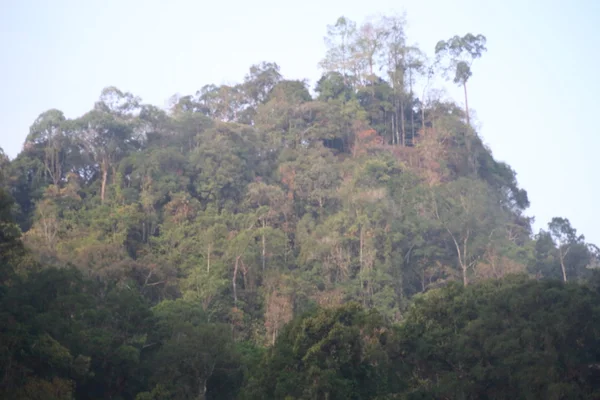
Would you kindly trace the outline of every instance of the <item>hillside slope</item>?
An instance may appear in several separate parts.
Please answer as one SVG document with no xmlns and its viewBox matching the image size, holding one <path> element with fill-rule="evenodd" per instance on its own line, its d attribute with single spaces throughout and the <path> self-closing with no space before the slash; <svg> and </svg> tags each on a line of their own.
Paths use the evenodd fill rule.
<svg viewBox="0 0 600 400">
<path fill-rule="evenodd" d="M 450 101 L 417 95 L 415 87 L 426 85 L 432 75 L 450 71 L 453 81 L 465 86 L 471 75 L 470 63 L 485 52 L 485 37 L 470 34 L 439 43 L 430 62 L 421 50 L 407 44 L 401 19 L 387 17 L 359 26 L 342 17 L 328 30 L 328 51 L 322 63 L 323 75 L 312 96 L 305 82 L 284 79 L 275 63 L 253 65 L 242 83 L 234 86 L 205 86 L 193 95 L 173 98 L 171 109 L 164 111 L 114 87 L 105 88 L 93 109 L 77 119 L 67 119 L 60 110 L 47 110 L 34 121 L 21 153 L 12 161 L 2 158 L 2 185 L 16 201 L 15 213 L 30 259 L 14 265 L 14 274 L 23 277 L 53 265 L 94 284 L 94 289 L 72 289 L 84 297 L 91 293 L 101 299 L 116 290 L 122 297 L 134 289 L 143 303 L 158 307 L 166 321 L 182 312 L 179 301 L 200 305 L 202 318 L 232 331 L 234 341 L 273 345 L 285 324 L 306 310 L 355 302 L 377 310 L 392 323 L 401 321 L 411 296 L 456 281 L 465 285 L 514 273 L 573 281 L 587 279 L 597 259 L 597 248 L 589 244 L 562 218 L 553 219 L 548 230 L 534 236 L 524 212 L 528 206 L 527 192 L 519 187 L 513 169 L 495 159 L 469 122 L 469 113 Z M 216 337 L 222 333 L 201 331 L 194 334 Z M 139 320 L 145 315 L 139 302 Z"/>
</svg>

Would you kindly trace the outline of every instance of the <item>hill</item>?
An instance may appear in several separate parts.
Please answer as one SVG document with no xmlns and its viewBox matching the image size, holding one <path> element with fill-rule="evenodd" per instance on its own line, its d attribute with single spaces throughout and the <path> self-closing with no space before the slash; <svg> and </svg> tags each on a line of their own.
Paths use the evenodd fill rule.
<svg viewBox="0 0 600 400">
<path fill-rule="evenodd" d="M 446 76 L 464 88 L 466 104 L 472 63 L 486 52 L 484 36 L 469 34 L 440 41 L 430 59 L 405 38 L 403 19 L 388 16 L 359 26 L 343 17 L 328 29 L 328 51 L 322 62 L 323 75 L 312 92 L 304 82 L 284 79 L 275 63 L 267 62 L 252 66 L 241 84 L 204 87 L 192 95 L 174 97 L 168 111 L 145 103 L 135 95 L 107 86 L 92 110 L 77 119 L 67 119 L 60 110 L 47 110 L 34 121 L 21 153 L 12 161 L 2 157 L 3 246 L 12 249 L 2 274 L 4 311 L 15 324 L 1 334 L 15 339 L 22 328 L 31 336 L 16 340 L 6 355 L 2 390 L 22 393 L 49 386 L 59 399 L 65 393 L 96 393 L 97 398 L 133 398 L 137 393 L 155 386 L 154 396 L 161 396 L 153 377 L 167 376 L 181 380 L 179 398 L 192 398 L 189 390 L 214 399 L 232 395 L 225 387 L 238 387 L 247 376 L 240 370 L 262 347 L 274 345 L 288 322 L 313 309 L 337 307 L 352 301 L 377 312 L 390 324 L 404 322 L 413 296 L 456 282 L 466 286 L 512 274 L 582 283 L 591 278 L 599 252 L 563 218 L 552 219 L 547 230 L 534 235 L 525 213 L 529 200 L 509 165 L 496 161 L 471 124 L 468 111 L 425 90 L 433 76 Z M 45 350 L 49 366 L 35 360 L 34 347 Z M 199 357 L 177 370 L 176 363 L 192 353 Z M 20 306 L 36 303 L 35 318 Z M 31 357 L 17 355 L 23 347 Z M 244 352 L 235 346 L 251 346 Z"/>
</svg>

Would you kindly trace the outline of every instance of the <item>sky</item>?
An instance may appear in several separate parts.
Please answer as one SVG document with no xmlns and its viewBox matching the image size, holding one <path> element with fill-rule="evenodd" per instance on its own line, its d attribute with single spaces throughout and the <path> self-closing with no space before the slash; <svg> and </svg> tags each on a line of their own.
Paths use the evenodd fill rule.
<svg viewBox="0 0 600 400">
<path fill-rule="evenodd" d="M 393 0 L 310 0 L 296 1 L 268 0 L 211 2 L 199 0 L 0 0 L 0 145 L 12 159 L 17 155 L 32 123 L 39 114 L 51 108 L 61 109 L 69 119 L 78 117 L 90 109 L 105 86 L 113 86 L 141 97 L 145 102 L 161 106 L 175 93 L 192 94 L 206 84 L 234 83 L 241 81 L 251 65 L 264 61 L 274 61 L 280 65 L 282 74 L 289 79 L 307 79 L 314 83 L 319 76 L 318 63 L 325 53 L 324 37 L 327 26 L 343 15 L 359 23 L 371 15 L 407 12 L 409 40 L 431 55 L 438 40 L 469 32 L 486 35 L 488 52 L 474 64 L 469 90 L 469 101 L 480 134 L 497 159 L 508 163 L 516 171 L 519 184 L 528 191 L 531 204 L 528 215 L 535 216 L 535 229 L 544 228 L 553 216 L 566 217 L 589 242 L 600 244 L 600 214 L 595 207 L 599 194 L 597 172 L 600 150 L 599 113 L 600 78 L 597 71 L 600 64 L 600 0 Z M 448 93 L 462 105 L 462 92 L 448 84 Z"/>
</svg>

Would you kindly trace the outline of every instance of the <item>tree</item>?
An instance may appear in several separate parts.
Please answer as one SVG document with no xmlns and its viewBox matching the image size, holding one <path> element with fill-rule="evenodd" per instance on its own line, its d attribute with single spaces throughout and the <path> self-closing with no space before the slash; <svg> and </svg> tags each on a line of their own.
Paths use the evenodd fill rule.
<svg viewBox="0 0 600 400">
<path fill-rule="evenodd" d="M 179 107 L 185 110 L 196 112 L 201 112 L 205 115 L 223 122 L 243 122 L 244 112 L 246 109 L 248 99 L 244 99 L 244 89 L 242 85 L 228 86 L 230 85 L 223 85 L 218 87 L 214 85 L 206 85 L 197 92 L 195 97 L 185 97 L 180 100 L 181 105 Z"/>
<path fill-rule="evenodd" d="M 484 37 L 467 36 L 440 43 L 435 65 L 410 40 L 403 15 L 390 15 L 357 23 L 342 17 L 329 27 L 321 77 L 312 91 L 305 80 L 285 79 L 275 62 L 255 63 L 239 83 L 203 86 L 199 91 L 174 95 L 165 109 L 141 102 L 137 97 L 109 85 L 89 112 L 71 121 L 56 109 L 42 113 L 33 123 L 24 149 L 13 161 L 0 154 L 0 398 L 62 397 L 153 400 L 200 398 L 390 399 L 395 398 L 584 398 L 598 387 L 595 323 L 600 250 L 580 237 L 565 219 L 553 220 L 549 230 L 532 237 L 531 218 L 523 214 L 530 202 L 510 166 L 499 161 L 470 127 L 467 112 L 436 86 L 440 64 L 466 91 L 473 61 L 486 49 Z M 525 269 L 540 282 L 506 277 Z"/>
<path fill-rule="evenodd" d="M 204 204 L 212 203 L 220 210 L 227 206 L 233 207 L 239 202 L 243 201 L 243 193 L 245 185 L 252 181 L 254 170 L 254 161 L 256 141 L 253 141 L 254 133 L 251 128 L 221 123 L 212 128 L 203 132 L 198 137 L 199 145 L 190 156 L 190 160 L 193 166 L 195 192 Z"/>
<path fill-rule="evenodd" d="M 335 309 L 323 310 L 296 319 L 282 331 L 272 349 L 266 353 L 259 368 L 244 391 L 244 399 L 282 398 L 313 399 L 372 399 L 392 392 L 395 379 L 399 378 L 391 368 L 386 348 L 393 346 L 392 332 L 378 313 L 364 310 L 354 302 Z"/>
<path fill-rule="evenodd" d="M 567 282 L 567 273 L 566 258 L 576 245 L 584 241 L 584 235 L 577 235 L 577 231 L 571 225 L 568 219 L 558 217 L 554 217 L 548 225 L 550 235 L 555 242 L 562 272 L 562 277 L 564 282 Z"/>
<path fill-rule="evenodd" d="M 377 60 L 381 51 L 384 47 L 386 38 L 389 33 L 381 23 L 369 21 L 361 25 L 357 32 L 356 43 L 356 56 L 359 60 L 363 75 L 362 80 L 363 84 L 372 81 L 375 77 L 374 73 Z"/>
<path fill-rule="evenodd" d="M 16 223 L 14 216 L 14 201 L 9 192 L 0 183 L 0 285 L 4 285 L 14 278 L 15 270 L 20 260 L 24 255 L 24 250 L 20 239 L 21 235 L 21 231 Z"/>
<path fill-rule="evenodd" d="M 398 145 L 405 145 L 406 132 L 405 123 L 405 74 L 407 69 L 406 56 L 407 49 L 405 31 L 405 20 L 404 16 L 393 16 L 391 17 L 385 17 L 383 22 L 389 32 L 386 36 L 385 51 L 382 56 L 384 65 L 394 92 L 394 111 L 392 123 L 392 130 L 394 134 L 393 142 Z"/>
<path fill-rule="evenodd" d="M 128 92 L 124 92 L 113 86 L 109 86 L 102 90 L 99 101 L 94 105 L 96 110 L 114 115 L 124 119 L 127 119 L 139 114 L 141 99 Z"/>
<path fill-rule="evenodd" d="M 408 46 L 406 54 L 406 68 L 408 72 L 409 97 L 410 103 L 410 112 L 411 120 L 410 118 L 411 134 L 411 142 L 414 146 L 416 140 L 414 103 L 415 101 L 413 89 L 417 75 L 422 75 L 426 73 L 426 59 L 424 54 L 417 46 Z"/>
<path fill-rule="evenodd" d="M 184 301 L 165 301 L 155 308 L 154 312 L 158 320 L 157 339 L 162 341 L 162 346 L 154 361 L 157 367 L 155 381 L 171 390 L 174 399 L 188 399 L 192 398 L 203 400 L 210 397 L 211 382 L 216 375 L 224 373 L 231 374 L 237 368 L 238 363 L 230 332 L 226 326 L 221 324 L 207 323 L 206 318 L 197 304 Z"/>
<path fill-rule="evenodd" d="M 334 25 L 328 25 L 327 30 L 327 35 L 325 38 L 325 42 L 328 49 L 325 57 L 320 63 L 321 68 L 326 72 L 338 72 L 342 77 L 344 84 L 352 86 L 355 81 L 357 72 L 356 63 L 353 56 L 355 48 L 356 23 L 341 15 Z"/>
<path fill-rule="evenodd" d="M 494 208 L 493 197 L 484 183 L 462 178 L 443 187 L 434 201 L 434 212 L 443 229 L 450 238 L 460 269 L 463 283 L 465 287 L 469 282 L 469 275 L 479 261 L 487 244 L 491 242 L 497 233 L 499 217 L 498 210 Z"/>
<path fill-rule="evenodd" d="M 249 73 L 245 77 L 242 89 L 247 99 L 249 108 L 245 112 L 249 115 L 246 115 L 247 123 L 252 123 L 258 106 L 264 103 L 268 100 L 270 94 L 274 87 L 281 81 L 282 77 L 279 71 L 280 69 L 276 63 L 271 63 L 263 62 L 263 63 L 251 66 Z"/>
<path fill-rule="evenodd" d="M 130 125 L 111 114 L 101 111 L 93 110 L 76 121 L 80 134 L 78 137 L 78 143 L 83 149 L 85 153 L 100 169 L 101 178 L 100 199 L 102 203 L 105 201 L 106 191 L 109 175 L 112 170 L 112 176 L 116 175 L 116 164 L 122 158 L 131 150 L 137 147 L 138 143 L 132 135 L 133 132 Z"/>
<path fill-rule="evenodd" d="M 312 99 L 304 81 L 298 81 L 284 80 L 277 83 L 270 92 L 266 102 L 258 106 L 254 122 L 257 128 L 265 137 L 265 141 L 270 153 L 274 157 L 284 148 L 297 148 L 305 142 L 305 138 L 310 130 L 310 126 L 312 109 L 309 103 Z"/>
<path fill-rule="evenodd" d="M 5 172 L 7 169 L 10 163 L 10 161 L 9 157 L 5 154 L 4 150 L 0 147 L 0 184 L 4 185 L 7 177 L 5 176 Z"/>
<path fill-rule="evenodd" d="M 448 71 L 452 70 L 454 74 L 453 82 L 464 87 L 465 107 L 467 122 L 470 127 L 470 122 L 467 91 L 467 82 L 472 75 L 471 66 L 474 60 L 481 57 L 483 52 L 487 51 L 486 44 L 486 37 L 480 34 L 474 35 L 469 33 L 462 37 L 455 36 L 446 41 L 440 41 L 436 44 L 435 53 L 440 62 L 445 62 L 444 70 Z"/>
<path fill-rule="evenodd" d="M 65 165 L 69 146 L 67 142 L 67 138 L 64 132 L 66 118 L 60 110 L 52 109 L 41 114 L 30 128 L 30 132 L 25 142 L 24 147 L 27 151 L 31 151 L 35 148 L 42 152 L 46 172 L 54 185 L 58 185 L 62 180 L 66 171 Z"/>
<path fill-rule="evenodd" d="M 289 278 L 283 275 L 271 273 L 266 278 L 264 282 L 264 286 L 266 293 L 265 306 L 266 304 L 265 317 L 265 325 L 267 336 L 270 340 L 270 345 L 275 345 L 276 340 L 280 332 L 283 328 L 293 317 L 293 300 L 292 289 L 286 284 Z"/>
<path fill-rule="evenodd" d="M 282 216 L 285 205 L 285 198 L 284 193 L 279 186 L 275 186 L 267 185 L 261 182 L 258 182 L 248 185 L 247 201 L 251 206 L 256 207 L 260 226 L 261 248 L 261 262 L 263 272 L 266 268 L 267 264 L 267 245 L 266 240 L 268 227 L 274 222 Z"/>
<path fill-rule="evenodd" d="M 401 367 L 410 380 L 406 394 L 412 398 L 433 398 L 476 399 L 483 398 L 508 399 L 520 397 L 533 398 L 594 398 L 599 373 L 594 364 L 600 355 L 595 347 L 600 337 L 593 327 L 600 315 L 597 305 L 598 293 L 586 287 L 554 281 L 536 281 L 521 275 L 514 275 L 501 280 L 493 280 L 467 287 L 455 284 L 417 296 L 398 332 Z"/>
</svg>

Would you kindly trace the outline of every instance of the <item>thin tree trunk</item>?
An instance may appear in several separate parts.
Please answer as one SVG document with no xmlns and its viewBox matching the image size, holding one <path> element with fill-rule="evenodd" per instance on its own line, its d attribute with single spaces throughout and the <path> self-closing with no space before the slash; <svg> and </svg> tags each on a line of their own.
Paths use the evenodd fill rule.
<svg viewBox="0 0 600 400">
<path fill-rule="evenodd" d="M 394 145 L 395 143 L 396 126 L 395 122 L 396 118 L 396 114 L 395 111 L 392 115 L 391 121 L 392 123 L 392 130 L 391 134 L 392 138 L 391 144 Z"/>
<path fill-rule="evenodd" d="M 406 131 L 405 126 L 404 109 L 404 105 L 403 96 L 401 96 L 400 99 L 400 111 L 401 131 L 401 145 L 405 147 L 406 141 Z"/>
<path fill-rule="evenodd" d="M 60 158 L 58 154 L 58 150 L 53 146 L 50 151 L 50 155 L 48 155 L 48 151 L 46 151 L 46 168 L 52 180 L 54 185 L 58 185 L 62 176 L 62 167 L 59 160 Z"/>
<path fill-rule="evenodd" d="M 411 105 L 410 109 L 411 119 L 411 143 L 414 147 L 415 143 L 415 133 L 413 105 L 413 94 L 412 73 L 412 69 L 410 69 L 409 72 L 410 95 L 410 101 Z"/>
<path fill-rule="evenodd" d="M 266 267 L 266 241 L 265 234 L 266 222 L 263 218 L 262 225 L 263 225 L 262 236 L 262 270 L 264 271 Z"/>
<path fill-rule="evenodd" d="M 237 275 L 239 268 L 239 261 L 241 256 L 237 256 L 235 260 L 233 277 L 232 280 L 232 285 L 234 301 L 234 305 L 237 306 L 237 288 L 236 283 Z"/>
<path fill-rule="evenodd" d="M 422 125 L 422 129 L 424 133 L 425 127 L 425 93 L 426 89 L 424 87 L 423 92 L 423 94 L 421 100 L 421 109 Z"/>
<path fill-rule="evenodd" d="M 462 262 L 463 278 L 463 282 L 464 286 L 468 286 L 468 274 L 467 276 L 468 271 L 469 263 L 467 263 L 467 254 L 468 242 L 470 235 L 470 231 L 468 230 L 467 229 L 466 236 L 463 241 L 463 253 Z"/>
<path fill-rule="evenodd" d="M 563 280 L 566 284 L 567 280 L 566 269 L 565 263 L 564 261 L 570 249 L 570 246 L 564 254 L 562 253 L 562 249 L 559 248 L 559 255 L 562 273 L 563 275 Z"/>
<path fill-rule="evenodd" d="M 465 103 L 466 116 L 467 122 L 467 124 L 470 128 L 470 119 L 468 102 L 467 89 L 466 80 L 463 84 L 464 89 Z"/>
<path fill-rule="evenodd" d="M 212 243 L 208 245 L 207 254 L 207 273 L 210 273 L 211 255 L 212 245 Z"/>
<path fill-rule="evenodd" d="M 466 249 L 469 235 L 467 231 L 467 236 L 464 240 L 464 248 L 463 250 L 464 254 L 464 258 L 461 250 L 461 249 L 457 241 L 451 231 L 447 228 L 446 228 L 452 239 L 455 245 L 457 253 L 458 261 L 461 268 L 463 281 L 463 285 L 466 287 L 468 284 L 468 279 L 467 274 L 468 270 L 468 266 L 465 259 L 466 255 Z"/>
<path fill-rule="evenodd" d="M 105 192 L 107 183 L 108 171 L 108 166 L 106 162 L 102 162 L 102 172 L 101 193 L 101 203 L 104 203 L 105 197 Z"/>
<path fill-rule="evenodd" d="M 243 261 L 244 260 L 240 260 L 241 266 L 241 271 L 243 279 L 243 284 L 244 284 L 243 288 L 247 290 L 251 288 L 250 287 L 247 278 L 247 274 L 248 270 L 245 265 Z"/>
<path fill-rule="evenodd" d="M 366 304 L 366 296 L 364 292 L 364 288 L 363 286 L 365 282 L 364 275 L 364 259 L 363 255 L 364 239 L 364 229 L 362 225 L 361 223 L 361 225 L 359 235 L 359 254 L 360 278 L 361 290 L 363 297 L 363 304 Z"/>
</svg>

